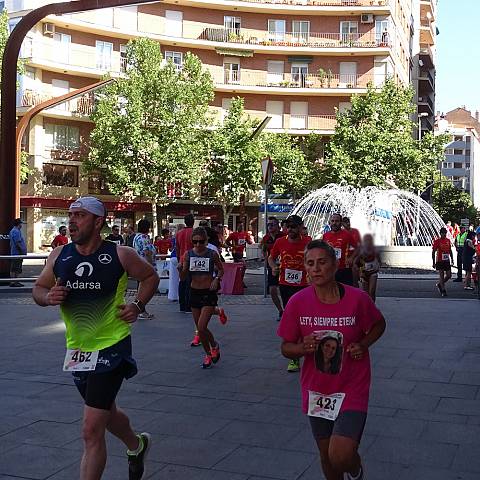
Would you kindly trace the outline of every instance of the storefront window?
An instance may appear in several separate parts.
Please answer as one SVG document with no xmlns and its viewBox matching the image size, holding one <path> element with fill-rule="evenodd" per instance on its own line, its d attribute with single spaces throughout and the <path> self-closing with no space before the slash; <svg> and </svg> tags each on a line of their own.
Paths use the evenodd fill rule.
<svg viewBox="0 0 480 480">
<path fill-rule="evenodd" d="M 41 242 L 42 247 L 49 247 L 54 238 L 58 233 L 59 227 L 63 225 L 68 225 L 68 211 L 66 210 L 42 209 L 42 219 Z"/>
</svg>

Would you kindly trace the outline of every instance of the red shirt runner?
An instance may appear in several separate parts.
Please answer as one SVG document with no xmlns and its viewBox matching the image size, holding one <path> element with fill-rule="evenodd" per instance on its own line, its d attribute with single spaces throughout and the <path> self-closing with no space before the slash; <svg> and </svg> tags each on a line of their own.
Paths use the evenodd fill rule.
<svg viewBox="0 0 480 480">
<path fill-rule="evenodd" d="M 451 241 L 447 238 L 438 238 L 435 239 L 432 247 L 433 251 L 436 251 L 436 262 L 440 262 L 445 261 L 450 262 L 451 254 L 452 251 L 451 246 Z"/>
<path fill-rule="evenodd" d="M 338 268 L 342 269 L 346 268 L 346 261 L 350 247 L 351 245 L 356 249 L 356 245 L 350 233 L 343 229 L 336 232 L 332 231 L 326 232 L 322 239 L 332 246 L 335 250 L 336 256 L 338 263 Z"/>
<path fill-rule="evenodd" d="M 289 241 L 288 237 L 284 237 L 277 239 L 272 248 L 270 254 L 274 260 L 280 257 L 280 272 L 279 283 L 282 285 L 301 287 L 308 285 L 304 263 L 304 253 L 306 245 L 311 241 L 311 236 L 302 237 L 297 241 Z"/>
<path fill-rule="evenodd" d="M 233 232 L 227 237 L 227 242 L 231 242 L 233 244 L 232 249 L 232 253 L 243 254 L 246 244 L 252 244 L 253 242 L 251 237 L 248 232 Z"/>
<path fill-rule="evenodd" d="M 158 254 L 163 255 L 167 255 L 168 251 L 172 249 L 172 240 L 169 238 L 166 239 L 162 238 L 153 243 L 156 249 Z"/>
<path fill-rule="evenodd" d="M 52 247 L 54 248 L 59 246 L 68 244 L 68 240 L 67 236 L 62 235 L 58 234 L 54 239 L 52 243 Z"/>
</svg>

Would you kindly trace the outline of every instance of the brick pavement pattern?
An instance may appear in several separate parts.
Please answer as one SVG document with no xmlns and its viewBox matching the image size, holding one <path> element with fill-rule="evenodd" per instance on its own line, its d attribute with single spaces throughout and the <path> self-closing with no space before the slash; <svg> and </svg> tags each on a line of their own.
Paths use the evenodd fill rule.
<svg viewBox="0 0 480 480">
<path fill-rule="evenodd" d="M 286 360 L 280 355 L 274 308 L 261 297 L 245 296 L 224 299 L 230 319 L 225 328 L 213 319 L 212 327 L 222 346 L 222 359 L 212 370 L 200 369 L 202 352 L 189 347 L 192 331 L 192 317 L 177 312 L 177 306 L 157 297 L 149 309 L 156 315 L 156 320 L 136 322 L 133 333 L 134 353 L 139 365 L 139 374 L 123 385 L 117 402 L 127 410 L 136 429 L 153 433 L 153 442 L 148 469 L 151 480 L 264 480 L 271 479 L 322 480 L 316 450 L 306 420 L 300 410 L 298 375 L 286 373 Z M 387 319 L 387 333 L 372 350 L 373 382 L 368 421 L 361 448 L 365 459 L 368 480 L 478 480 L 480 476 L 480 303 L 474 300 L 382 298 L 378 302 Z M 80 426 L 82 403 L 69 375 L 61 371 L 64 349 L 63 327 L 56 309 L 35 307 L 29 299 L 4 299 L 0 300 L 0 399 L 0 480 L 27 479 L 69 480 L 77 478 L 82 447 Z M 128 478 L 123 444 L 108 436 L 109 457 L 104 478 L 119 480 Z"/>
</svg>

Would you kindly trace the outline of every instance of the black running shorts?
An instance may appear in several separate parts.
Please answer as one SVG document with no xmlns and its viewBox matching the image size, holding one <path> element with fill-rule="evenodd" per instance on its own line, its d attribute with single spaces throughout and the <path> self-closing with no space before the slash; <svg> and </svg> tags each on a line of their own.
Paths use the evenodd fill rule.
<svg viewBox="0 0 480 480">
<path fill-rule="evenodd" d="M 208 289 L 200 289 L 190 288 L 190 307 L 200 309 L 204 307 L 216 307 L 218 304 L 218 296 L 216 292 Z"/>
<path fill-rule="evenodd" d="M 104 410 L 110 410 L 113 404 L 124 379 L 132 378 L 137 372 L 136 362 L 131 355 L 131 337 L 128 336 L 116 344 L 100 351 L 95 371 L 83 372 L 73 372 L 74 381 L 77 388 L 84 400 L 87 406 Z"/>
<path fill-rule="evenodd" d="M 449 261 L 437 261 L 435 267 L 437 271 L 451 271 L 451 265 Z"/>
<path fill-rule="evenodd" d="M 322 440 L 327 439 L 334 435 L 342 436 L 350 438 L 360 443 L 363 433 L 367 417 L 367 413 L 358 411 L 344 411 L 340 413 L 335 421 L 309 416 L 309 419 L 313 435 L 316 440 Z"/>
</svg>

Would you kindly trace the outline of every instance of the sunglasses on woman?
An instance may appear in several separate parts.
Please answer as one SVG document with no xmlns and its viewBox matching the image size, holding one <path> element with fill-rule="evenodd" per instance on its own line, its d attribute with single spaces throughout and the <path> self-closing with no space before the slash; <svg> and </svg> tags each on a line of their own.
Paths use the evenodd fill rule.
<svg viewBox="0 0 480 480">
<path fill-rule="evenodd" d="M 192 240 L 192 244 L 194 245 L 198 244 L 200 245 L 205 244 L 205 240 Z"/>
</svg>

